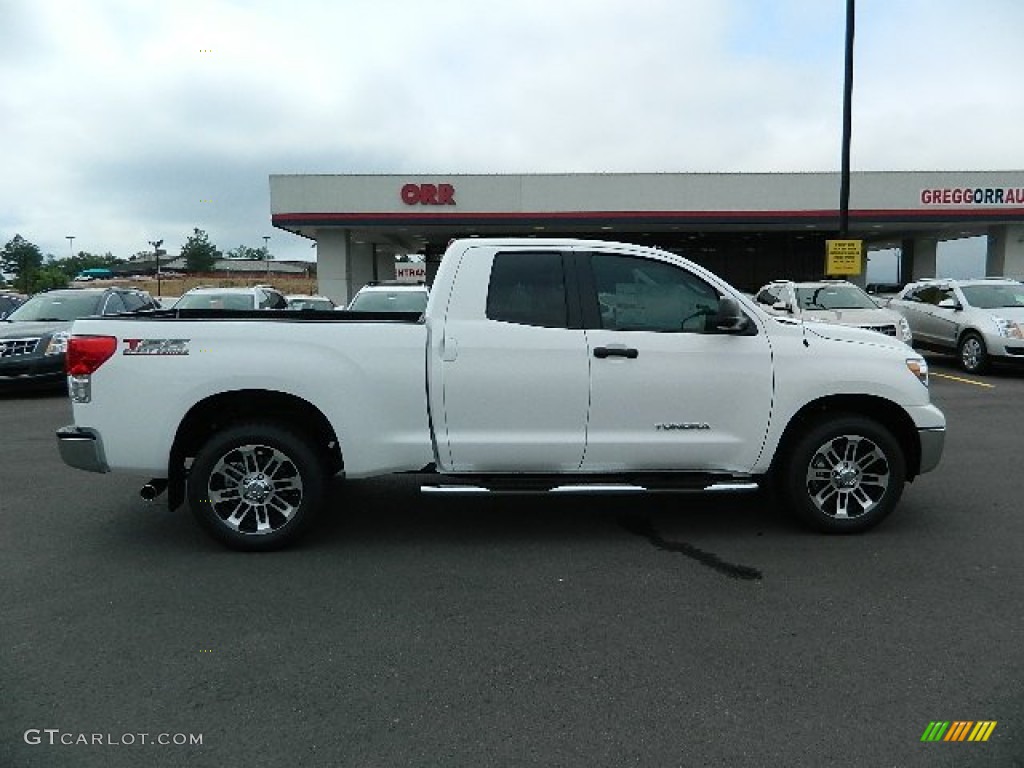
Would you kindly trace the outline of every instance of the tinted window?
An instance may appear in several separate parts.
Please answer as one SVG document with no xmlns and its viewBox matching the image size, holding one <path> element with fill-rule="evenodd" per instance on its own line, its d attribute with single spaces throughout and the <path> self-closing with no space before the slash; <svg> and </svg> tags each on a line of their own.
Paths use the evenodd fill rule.
<svg viewBox="0 0 1024 768">
<path fill-rule="evenodd" d="M 501 253 L 496 255 L 492 266 L 487 297 L 486 316 L 492 320 L 533 326 L 567 328 L 567 310 L 564 273 L 561 253 L 541 253 Z"/>
<path fill-rule="evenodd" d="M 605 254 L 595 254 L 592 259 L 593 273 L 601 317 L 601 328 L 613 330 L 630 330 L 664 332 L 690 332 L 701 333 L 712 330 L 708 319 L 718 313 L 719 293 L 705 281 L 674 265 L 643 258 Z"/>
<path fill-rule="evenodd" d="M 127 312 L 127 307 L 119 294 L 115 293 L 111 293 L 108 297 L 103 310 L 103 314 L 109 315 Z"/>
<path fill-rule="evenodd" d="M 283 309 L 287 308 L 287 302 L 283 295 L 274 291 L 265 291 L 263 300 L 260 301 L 259 308 L 272 309 Z"/>
<path fill-rule="evenodd" d="M 777 292 L 766 288 L 758 293 L 756 297 L 757 302 L 768 305 L 773 305 L 781 300 Z"/>
<path fill-rule="evenodd" d="M 140 294 L 132 293 L 125 293 L 120 295 L 128 311 L 134 312 L 148 307 L 147 303 Z"/>
<path fill-rule="evenodd" d="M 853 285 L 838 285 L 812 287 L 800 287 L 795 289 L 798 304 L 801 309 L 812 310 L 869 309 L 875 309 L 878 305 L 865 293 L 859 288 Z"/>
<path fill-rule="evenodd" d="M 254 300 L 252 294 L 236 293 L 198 293 L 184 295 L 175 303 L 174 308 L 181 309 L 218 309 L 249 310 L 254 309 Z"/>
</svg>

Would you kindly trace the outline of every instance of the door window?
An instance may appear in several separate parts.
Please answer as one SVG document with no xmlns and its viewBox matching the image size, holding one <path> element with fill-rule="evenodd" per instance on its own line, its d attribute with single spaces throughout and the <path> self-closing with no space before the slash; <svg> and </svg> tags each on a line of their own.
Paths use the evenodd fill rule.
<svg viewBox="0 0 1024 768">
<path fill-rule="evenodd" d="M 600 327 L 607 330 L 628 331 L 705 333 L 713 331 L 713 324 L 709 321 L 717 312 L 720 299 L 718 291 L 705 281 L 688 272 L 673 265 L 649 259 L 611 254 L 594 254 L 592 258 L 592 272 L 600 313 Z"/>
<path fill-rule="evenodd" d="M 567 308 L 562 254 L 555 252 L 540 253 L 499 253 L 495 255 L 491 271 L 486 304 L 486 318 L 493 320 L 511 323 L 552 328 L 567 328 Z"/>
</svg>

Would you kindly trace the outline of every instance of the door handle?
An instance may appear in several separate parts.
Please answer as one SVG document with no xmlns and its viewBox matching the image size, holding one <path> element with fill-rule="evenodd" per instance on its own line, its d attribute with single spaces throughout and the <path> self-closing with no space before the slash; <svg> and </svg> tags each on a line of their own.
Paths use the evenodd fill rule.
<svg viewBox="0 0 1024 768">
<path fill-rule="evenodd" d="M 634 348 L 620 347 L 595 347 L 593 353 L 595 358 L 604 359 L 610 357 L 623 357 L 629 359 L 636 359 L 638 356 L 638 350 Z"/>
</svg>

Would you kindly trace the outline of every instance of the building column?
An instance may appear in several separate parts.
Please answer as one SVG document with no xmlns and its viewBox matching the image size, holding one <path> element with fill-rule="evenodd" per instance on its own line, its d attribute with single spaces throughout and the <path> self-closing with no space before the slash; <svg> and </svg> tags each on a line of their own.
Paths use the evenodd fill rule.
<svg viewBox="0 0 1024 768">
<path fill-rule="evenodd" d="M 986 276 L 1002 276 L 1018 279 L 1024 279 L 1024 225 L 1018 224 L 990 227 L 988 232 L 986 256 Z"/>
<path fill-rule="evenodd" d="M 317 257 L 318 291 L 340 305 L 346 305 L 356 291 L 366 283 L 373 279 L 373 253 L 371 244 L 353 241 L 350 229 L 331 229 L 317 230 Z"/>
<path fill-rule="evenodd" d="M 395 258 L 389 249 L 375 254 L 374 258 L 375 270 L 375 279 L 379 281 L 388 280 L 394 280 L 396 275 L 395 270 Z"/>
<path fill-rule="evenodd" d="M 937 273 L 937 240 L 933 238 L 915 238 L 902 241 L 901 246 L 899 275 L 901 283 L 907 283 L 925 278 L 934 278 Z"/>
</svg>

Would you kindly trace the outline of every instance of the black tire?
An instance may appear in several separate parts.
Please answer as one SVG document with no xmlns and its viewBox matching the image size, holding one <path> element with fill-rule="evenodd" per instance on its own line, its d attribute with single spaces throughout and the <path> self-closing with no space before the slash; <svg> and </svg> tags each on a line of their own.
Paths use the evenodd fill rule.
<svg viewBox="0 0 1024 768">
<path fill-rule="evenodd" d="M 969 373 L 976 374 L 984 373 L 989 368 L 989 358 L 986 345 L 981 336 L 974 332 L 967 332 L 961 338 L 958 344 L 957 351 L 958 362 L 963 370 Z"/>
<path fill-rule="evenodd" d="M 247 551 L 267 551 L 281 548 L 294 542 L 314 517 L 322 504 L 327 483 L 327 471 L 307 442 L 284 427 L 271 423 L 252 422 L 229 427 L 214 435 L 199 451 L 189 472 L 187 487 L 189 505 L 198 522 L 215 538 L 230 548 Z"/>
<path fill-rule="evenodd" d="M 785 464 L 780 482 L 789 508 L 803 523 L 818 531 L 829 533 L 858 533 L 872 528 L 889 515 L 899 501 L 906 479 L 905 457 L 899 443 L 887 429 L 873 420 L 861 416 L 837 414 L 814 423 L 796 441 Z"/>
</svg>

